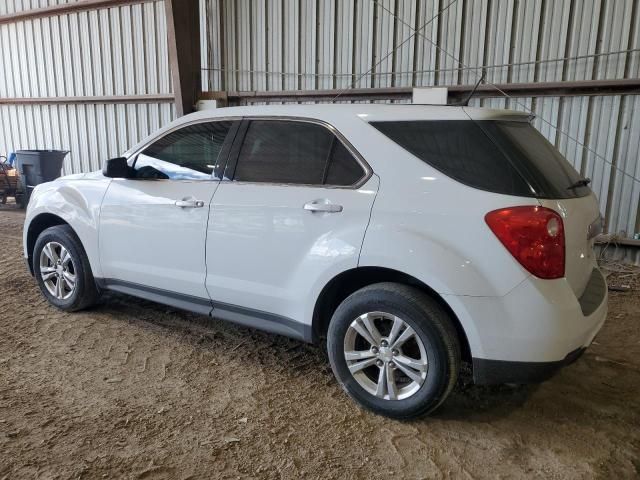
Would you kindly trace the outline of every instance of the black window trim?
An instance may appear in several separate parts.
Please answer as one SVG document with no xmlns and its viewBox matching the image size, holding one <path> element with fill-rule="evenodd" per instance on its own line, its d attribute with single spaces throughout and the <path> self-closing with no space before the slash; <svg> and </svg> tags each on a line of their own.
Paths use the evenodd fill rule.
<svg viewBox="0 0 640 480">
<path fill-rule="evenodd" d="M 345 189 L 356 190 L 363 186 L 373 175 L 373 171 L 370 166 L 361 155 L 339 130 L 329 123 L 323 120 L 305 117 L 285 116 L 248 115 L 243 117 L 235 138 L 235 140 L 228 158 L 222 181 L 229 182 L 240 185 L 269 185 L 334 189 Z M 235 173 L 238 157 L 250 123 L 255 120 L 302 122 L 316 124 L 325 128 L 335 136 L 330 148 L 333 148 L 336 137 L 359 164 L 363 171 L 363 175 L 356 183 L 349 185 L 335 185 L 265 182 L 260 182 L 240 181 L 234 180 Z"/>
<path fill-rule="evenodd" d="M 242 117 L 235 116 L 231 117 L 214 117 L 194 120 L 176 125 L 163 133 L 152 138 L 137 149 L 127 157 L 127 161 L 132 163 L 129 164 L 133 169 L 137 161 L 137 157 L 152 144 L 173 133 L 184 128 L 195 125 L 205 123 L 213 123 L 227 121 L 233 122 L 226 137 L 210 179 L 206 180 L 182 179 L 153 179 L 153 181 L 165 181 L 189 183 L 208 181 L 218 181 L 222 180 L 221 173 L 224 172 L 229 156 L 240 126 L 242 122 Z M 136 180 L 135 178 L 130 180 Z"/>
</svg>

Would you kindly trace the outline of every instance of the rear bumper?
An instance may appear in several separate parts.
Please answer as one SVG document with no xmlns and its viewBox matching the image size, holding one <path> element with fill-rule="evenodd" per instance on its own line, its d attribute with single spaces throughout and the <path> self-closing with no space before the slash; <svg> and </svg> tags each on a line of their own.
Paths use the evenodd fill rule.
<svg viewBox="0 0 640 480">
<path fill-rule="evenodd" d="M 540 280 L 532 276 L 503 297 L 455 297 L 450 304 L 463 323 L 473 325 L 473 333 L 465 328 L 469 341 L 473 358 L 474 380 L 481 384 L 510 383 L 532 383 L 546 380 L 562 367 L 576 360 L 591 343 L 604 323 L 607 313 L 607 288 L 605 280 L 599 270 L 595 268 L 584 294 L 577 299 L 566 279 Z"/>
<path fill-rule="evenodd" d="M 539 383 L 549 379 L 562 368 L 573 363 L 580 358 L 586 349 L 586 347 L 582 347 L 569 353 L 563 360 L 554 362 L 520 362 L 493 360 L 473 358 L 473 373 L 474 383 L 482 385 L 490 385 L 508 383 L 526 384 Z"/>
</svg>

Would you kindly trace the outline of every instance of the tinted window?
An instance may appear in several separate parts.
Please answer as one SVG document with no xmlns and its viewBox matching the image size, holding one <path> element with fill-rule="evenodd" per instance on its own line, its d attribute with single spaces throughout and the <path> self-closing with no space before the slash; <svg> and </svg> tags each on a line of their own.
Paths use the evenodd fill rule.
<svg viewBox="0 0 640 480">
<path fill-rule="evenodd" d="M 506 157 L 493 143 L 480 127 L 471 121 L 401 121 L 399 122 L 371 122 L 373 126 L 414 155 L 445 174 L 461 182 L 476 188 L 504 194 L 532 196 L 532 192 L 528 185 Z"/>
<path fill-rule="evenodd" d="M 328 185 L 343 186 L 353 185 L 359 181 L 364 175 L 364 171 L 360 165 L 342 143 L 336 139 L 334 142 L 332 155 L 328 166 L 324 184 Z"/>
<path fill-rule="evenodd" d="M 215 165 L 232 122 L 224 121 L 220 122 L 202 123 L 191 125 L 170 133 L 155 142 L 138 155 L 134 165 L 137 178 L 148 178 L 182 180 L 210 180 Z"/>
<path fill-rule="evenodd" d="M 540 196 L 551 198 L 569 198 L 589 195 L 590 189 L 586 185 L 571 189 L 567 188 L 578 181 L 581 177 L 573 167 L 551 143 L 537 130 L 527 122 L 499 121 L 479 121 L 479 125 L 505 153 L 527 181 Z"/>
<path fill-rule="evenodd" d="M 567 198 L 589 194 L 589 188 L 568 189 L 580 177 L 564 158 L 530 123 L 514 121 L 406 121 L 402 122 L 372 122 L 373 126 L 420 159 L 449 176 L 472 187 L 504 194 L 543 198 Z"/>
<path fill-rule="evenodd" d="M 364 176 L 363 169 L 331 131 L 321 125 L 305 122 L 270 120 L 255 120 L 250 122 L 238 157 L 234 180 L 250 182 L 319 185 L 325 184 L 336 185 L 352 185 Z"/>
</svg>

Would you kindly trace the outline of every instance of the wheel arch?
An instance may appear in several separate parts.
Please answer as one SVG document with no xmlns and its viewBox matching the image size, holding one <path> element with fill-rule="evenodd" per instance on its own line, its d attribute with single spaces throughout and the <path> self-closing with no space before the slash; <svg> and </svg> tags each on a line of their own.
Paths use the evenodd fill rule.
<svg viewBox="0 0 640 480">
<path fill-rule="evenodd" d="M 74 232 L 77 237 L 77 233 L 69 223 L 59 216 L 55 214 L 46 212 L 37 215 L 31 220 L 28 226 L 26 237 L 27 261 L 28 266 L 31 273 L 33 276 L 33 252 L 37 239 L 42 232 L 48 228 L 58 225 L 68 225 Z"/>
<path fill-rule="evenodd" d="M 320 293 L 315 304 L 312 321 L 312 329 L 313 341 L 316 343 L 325 336 L 333 313 L 343 300 L 356 291 L 369 285 L 382 282 L 393 282 L 415 287 L 422 291 L 441 305 L 446 312 L 450 315 L 459 338 L 463 360 L 470 362 L 472 358 L 470 344 L 465 330 L 458 316 L 447 302 L 432 288 L 420 280 L 410 275 L 400 271 L 384 267 L 364 266 L 344 271 L 337 275 L 327 283 Z"/>
</svg>

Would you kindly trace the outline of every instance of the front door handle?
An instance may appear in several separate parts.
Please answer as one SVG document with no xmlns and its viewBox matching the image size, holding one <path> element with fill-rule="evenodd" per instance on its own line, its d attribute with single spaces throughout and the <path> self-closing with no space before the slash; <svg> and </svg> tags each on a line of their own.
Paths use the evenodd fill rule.
<svg viewBox="0 0 640 480">
<path fill-rule="evenodd" d="M 335 213 L 342 212 L 344 206 L 331 203 L 327 200 L 317 200 L 304 204 L 303 209 L 312 212 L 316 212 Z"/>
<path fill-rule="evenodd" d="M 204 202 L 199 200 L 191 199 L 185 199 L 181 200 L 176 200 L 175 205 L 181 208 L 200 208 L 204 206 Z"/>
</svg>

